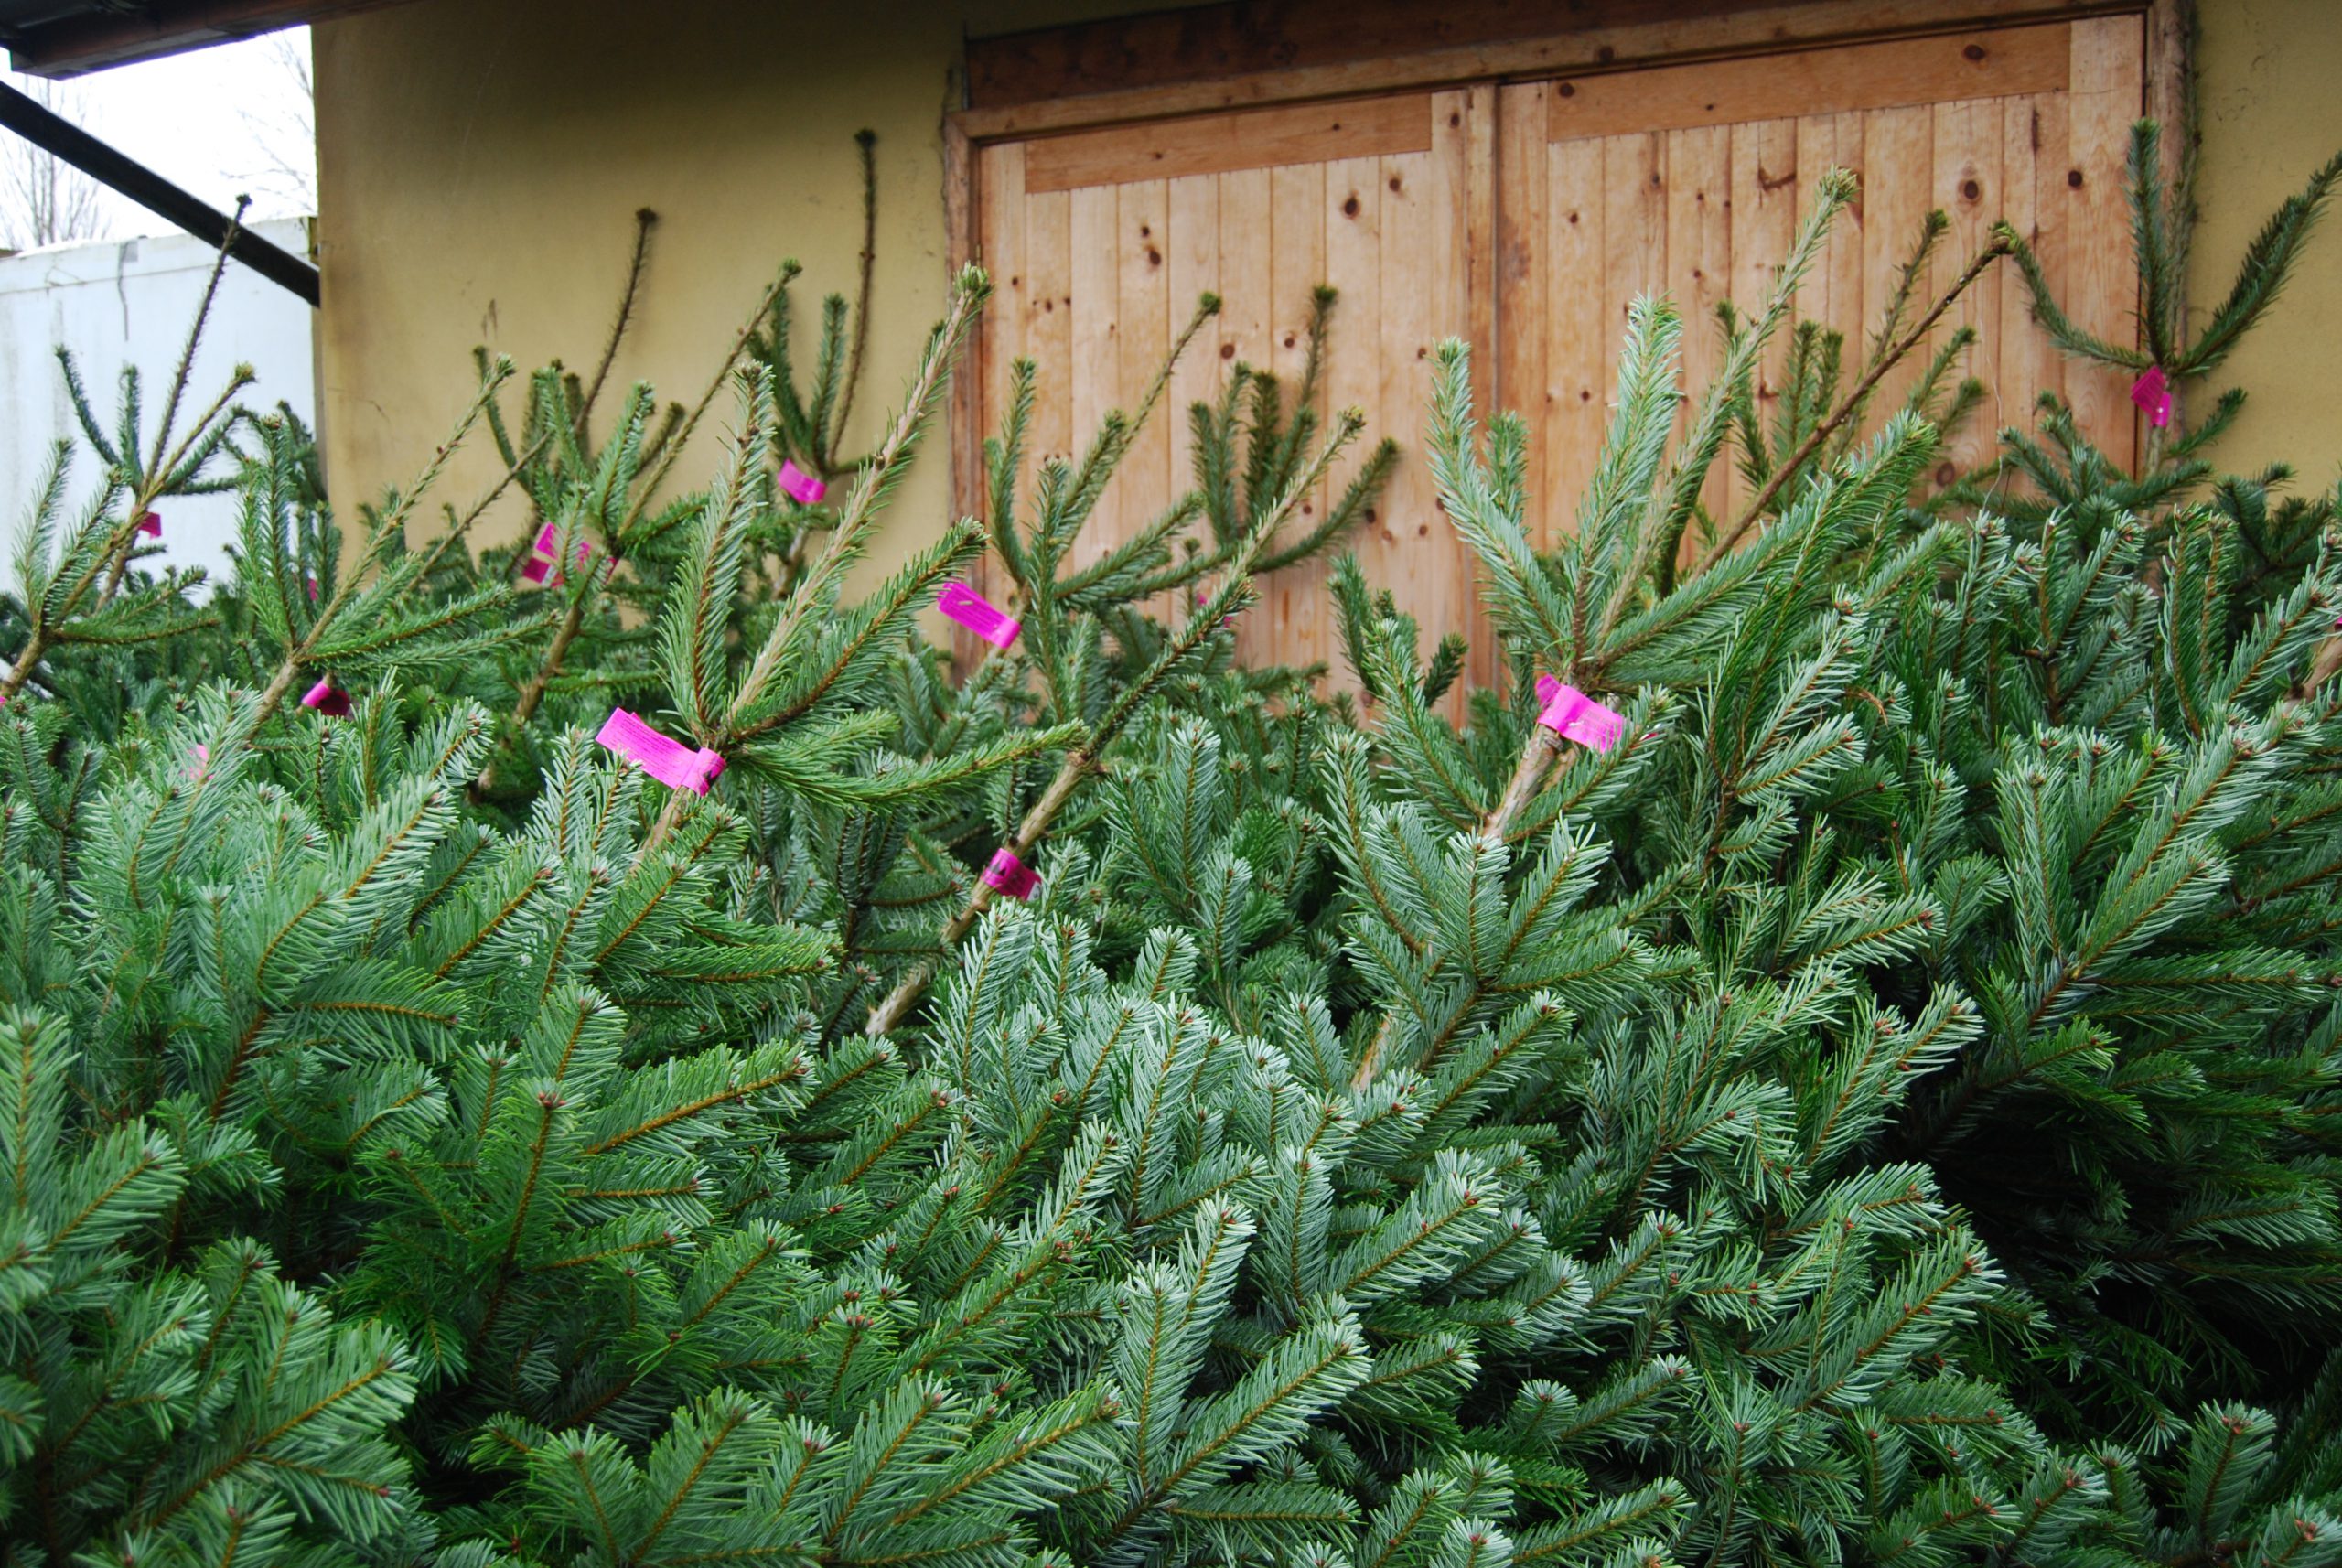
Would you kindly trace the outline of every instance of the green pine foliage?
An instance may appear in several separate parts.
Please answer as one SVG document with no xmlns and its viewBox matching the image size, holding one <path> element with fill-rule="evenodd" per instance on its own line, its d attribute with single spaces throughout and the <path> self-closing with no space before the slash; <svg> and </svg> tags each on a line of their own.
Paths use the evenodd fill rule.
<svg viewBox="0 0 2342 1568">
<path fill-rule="evenodd" d="M 1610 436 L 1559 548 L 1533 547 L 1521 419 L 1476 413 L 1466 350 L 1447 345 L 1421 447 L 1365 447 L 1327 519 L 1297 521 L 1362 423 L 1317 403 L 1334 299 L 1320 294 L 1308 373 L 1288 389 L 1242 366 L 1196 408 L 1193 482 L 1125 542 L 1079 546 L 1171 371 L 1064 457 L 1031 453 L 1032 366 L 1014 367 L 976 516 L 921 532 L 892 572 L 859 573 L 987 296 L 969 270 L 869 449 L 841 456 L 869 303 L 827 305 L 800 382 L 783 268 L 689 411 L 634 387 L 595 417 L 650 255 L 644 213 L 599 371 L 527 377 L 484 355 L 473 403 L 412 486 L 338 520 L 297 421 L 218 410 L 184 456 L 125 472 L 60 553 L 99 597 L 6 620 L 20 693 L 0 714 L 0 1546 L 5 1563 L 1024 1568 L 1236 1563 L 1330 1568 L 1642 1568 L 1834 1563 L 2318 1568 L 2342 1562 L 2342 688 L 2317 661 L 2342 605 L 2330 504 L 2282 498 L 2275 475 L 2170 483 L 2114 472 L 2058 412 L 2003 451 L 2036 489 L 1995 509 L 1922 484 L 1968 395 L 1906 296 L 1851 376 L 1840 344 L 1794 325 L 1795 291 L 1853 184 L 1832 174 L 1768 297 L 1732 315 L 1716 381 L 1680 387 L 1681 318 L 1660 300 L 1631 312 Z M 1335 544 L 1398 463 L 1423 461 L 1481 572 L 1507 682 L 1442 711 L 1465 666 L 1345 559 L 1330 596 L 1363 700 L 1319 702 L 1305 671 L 1240 669 L 1226 628 L 1270 570 Z M 205 599 L 127 542 L 141 485 L 222 479 L 234 464 L 238 570 Z M 707 795 L 659 783 L 590 738 L 615 704 L 726 764 Z M 978 567 L 1022 634 L 957 664 L 921 630 L 938 591 Z M 1536 675 L 1561 677 L 1626 716 L 1610 752 L 1568 747 L 1533 721 Z M 563 570 L 539 586 L 468 532 L 500 494 Z M 446 451 L 490 442 L 506 473 L 485 499 L 441 500 Z M 1706 478 L 1732 461 L 1767 495 L 1737 520 L 1701 512 Z M 1933 356 L 1907 404 L 1874 419 L 1868 392 L 1909 353 Z M 1768 424 L 1751 412 L 1756 367 L 1785 341 L 1791 383 Z M 160 619 L 136 642 L 72 636 L 121 606 Z M 1040 874 L 1028 901 L 978 877 L 1001 847 Z M 704 489 L 673 489 L 684 440 L 714 421 Z M 43 571 L 59 535 L 51 484 L 27 533 Z M 779 489 L 782 462 L 831 483 L 812 507 Z M 290 700 L 320 679 L 351 695 L 346 715 Z"/>
<path fill-rule="evenodd" d="M 2128 147 L 2124 197 L 2130 218 L 2130 246 L 2140 281 L 2139 344 L 2111 343 L 2071 320 L 2036 256 L 2021 243 L 2013 250 L 2027 288 L 2035 318 L 2060 349 L 2087 362 L 2140 371 L 2160 368 L 2173 392 L 2173 444 L 2167 446 L 2159 429 L 2150 435 L 2148 467 L 2182 460 L 2229 425 L 2242 406 L 2243 392 L 2231 388 L 2197 425 L 2193 444 L 2176 441 L 2185 425 L 2184 387 L 2212 373 L 2275 304 L 2342 174 L 2342 152 L 2312 172 L 2302 190 L 2280 203 L 2248 246 L 2229 290 L 2192 335 L 2189 329 L 2187 285 L 2196 209 L 2194 196 L 2199 140 L 2192 81 L 2175 149 L 2166 154 L 2164 126 L 2151 119 L 2133 124 Z"/>
</svg>

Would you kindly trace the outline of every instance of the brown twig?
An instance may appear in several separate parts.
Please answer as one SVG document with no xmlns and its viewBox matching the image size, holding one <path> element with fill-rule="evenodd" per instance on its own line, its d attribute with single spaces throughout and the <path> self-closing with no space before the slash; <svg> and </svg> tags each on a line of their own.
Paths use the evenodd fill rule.
<svg viewBox="0 0 2342 1568">
<path fill-rule="evenodd" d="M 553 437 L 549 431 L 518 456 L 511 465 L 474 507 L 435 541 L 418 571 L 409 591 L 426 581 L 431 572 L 446 551 L 462 538 L 514 478 L 542 453 Z"/>
<path fill-rule="evenodd" d="M 574 435 L 581 446 L 586 440 L 588 417 L 611 369 L 628 327 L 645 266 L 650 232 L 657 220 L 657 213 L 647 207 L 639 209 L 636 215 L 637 231 L 626 282 L 612 329 L 592 381 L 582 396 L 573 426 Z"/>
<path fill-rule="evenodd" d="M 1095 758 L 1085 749 L 1069 753 L 1051 783 L 1021 821 L 1015 832 L 1003 847 L 1021 861 L 1030 854 L 1084 780 L 1099 768 Z M 931 983 L 938 959 L 921 960 L 871 1012 L 865 1026 L 865 1035 L 877 1038 L 898 1026 Z M 949 953 L 966 936 L 994 900 L 995 889 L 980 877 L 967 900 L 939 934 L 939 950 Z"/>
<path fill-rule="evenodd" d="M 2297 690 L 2297 700 L 2307 701 L 2318 688 L 2342 671 L 2342 635 L 2331 635 L 2319 644 L 2313 656 L 2311 669 Z"/>
<path fill-rule="evenodd" d="M 853 338 L 832 431 L 814 433 L 824 447 L 821 456 L 825 465 L 832 458 L 835 446 L 842 441 L 865 359 L 876 254 L 876 180 L 875 163 L 876 133 L 866 128 L 857 134 L 856 140 L 860 151 L 864 183 L 864 243 L 858 258 L 859 271 Z"/>
</svg>

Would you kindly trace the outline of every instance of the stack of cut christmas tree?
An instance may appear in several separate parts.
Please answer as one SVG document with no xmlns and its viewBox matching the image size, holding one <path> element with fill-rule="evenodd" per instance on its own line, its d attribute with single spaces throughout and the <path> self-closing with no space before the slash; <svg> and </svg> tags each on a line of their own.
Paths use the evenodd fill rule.
<svg viewBox="0 0 2342 1568">
<path fill-rule="evenodd" d="M 108 420 L 66 368 L 84 433 L 33 498 L 0 646 L 0 1559 L 10 1564 L 553 1563 L 987 1568 L 1244 1562 L 1325 1568 L 1995 1563 L 2319 1568 L 2342 1554 L 2342 682 L 2333 678 L 2342 563 L 2333 498 L 2284 499 L 2283 473 L 2215 480 L 2203 451 L 2238 401 L 2188 429 L 2173 404 L 2268 306 L 2341 164 L 2275 216 L 2203 335 L 2181 341 L 2174 212 L 2147 127 L 2136 150 L 2144 342 L 2133 350 L 2080 334 L 2011 233 L 1960 276 L 2013 261 L 2065 346 L 2134 373 L 2154 438 L 2136 470 L 2111 462 L 2055 403 L 1978 476 L 1933 486 L 1942 429 L 1975 405 L 1918 253 L 1867 352 L 1795 322 L 1796 288 L 1853 184 L 1828 177 L 1769 298 L 1727 315 L 1717 381 L 1679 388 L 1680 318 L 1662 302 L 1632 314 L 1607 444 L 1557 548 L 1533 545 L 1520 421 L 1474 422 L 1466 353 L 1449 346 L 1422 446 L 1348 455 L 1361 422 L 1245 366 L 1192 412 L 1195 485 L 1110 549 L 1076 545 L 1169 377 L 1064 457 L 1029 451 L 1034 371 L 1017 366 L 982 508 L 877 577 L 857 572 L 985 299 L 964 274 L 896 413 L 853 424 L 867 300 L 832 299 L 797 362 L 786 268 L 693 408 L 605 391 L 626 310 L 590 376 L 481 360 L 478 400 L 409 489 L 334 513 L 300 424 L 173 381 L 150 430 L 134 378 Z M 1358 697 L 1322 701 L 1311 671 L 1239 668 L 1230 632 L 1263 574 L 1337 545 L 1398 461 L 1426 463 L 1482 574 L 1506 677 L 1449 722 L 1464 645 L 1435 646 L 1347 558 L 1330 582 Z M 175 498 L 214 489 L 242 508 L 231 581 L 155 566 Z M 493 444 L 503 480 L 433 515 L 455 441 Z M 1702 510 L 1721 462 L 1744 469 L 1742 514 Z M 1928 355 L 1905 407 L 1873 405 L 1889 368 Z M 521 542 L 475 553 L 470 529 L 500 501 Z M 956 663 L 921 632 L 937 604 L 969 633 Z"/>
</svg>

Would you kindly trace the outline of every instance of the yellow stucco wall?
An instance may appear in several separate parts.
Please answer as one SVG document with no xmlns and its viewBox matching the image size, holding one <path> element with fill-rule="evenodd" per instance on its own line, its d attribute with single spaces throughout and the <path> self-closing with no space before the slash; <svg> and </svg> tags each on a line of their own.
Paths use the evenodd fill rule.
<svg viewBox="0 0 2342 1568">
<path fill-rule="evenodd" d="M 2197 59 L 2204 142 L 2198 188 L 2199 221 L 2191 259 L 2190 296 L 2197 320 L 2226 295 L 2245 249 L 2269 214 L 2342 145 L 2342 0 L 2200 0 L 2202 23 Z M 2290 286 L 2260 327 L 2208 384 L 2244 386 L 2250 394 L 2244 413 L 2213 456 L 2227 468 L 2250 473 L 2274 460 L 2293 464 L 2303 484 L 2329 488 L 2342 470 L 2342 392 L 2337 392 L 2334 365 L 2342 354 L 2342 209 L 2321 223 Z"/>
<path fill-rule="evenodd" d="M 870 363 L 849 447 L 860 450 L 899 388 L 942 297 L 945 273 L 939 125 L 961 37 L 1138 8 L 1112 0 L 423 0 L 319 26 L 316 34 L 323 268 L 320 404 L 331 484 L 345 504 L 409 478 L 468 396 L 468 351 L 482 341 L 531 368 L 553 357 L 589 369 L 607 328 L 638 206 L 661 213 L 647 293 L 615 380 L 650 379 L 666 398 L 695 400 L 745 313 L 783 255 L 804 262 L 803 298 L 851 286 L 859 234 L 854 130 L 878 130 L 882 206 Z M 2342 0 L 2202 0 L 2206 144 L 2194 296 L 2217 299 L 2254 226 L 2342 140 Z M 2285 457 L 2325 484 L 2342 462 L 2342 400 L 2330 390 L 2331 361 L 2342 349 L 2342 218 L 2337 218 L 2264 331 L 2230 362 L 2254 400 L 2218 456 L 2240 468 Z M 893 514 L 892 540 L 930 536 L 945 514 L 945 471 L 937 451 L 922 463 Z M 460 458 L 442 499 L 467 501 L 499 471 L 483 443 Z M 712 428 L 682 468 L 694 476 L 713 461 Z M 519 515 L 508 501 L 488 534 L 509 538 Z"/>
<path fill-rule="evenodd" d="M 328 279 L 320 323 L 318 406 L 331 490 L 343 507 L 410 479 L 469 400 L 473 345 L 510 353 L 524 372 L 555 357 L 590 373 L 613 316 L 639 207 L 660 213 L 645 293 L 611 385 L 648 379 L 663 398 L 693 403 L 783 257 L 805 263 L 794 293 L 809 314 L 826 292 L 852 293 L 861 234 L 855 130 L 877 130 L 881 215 L 867 367 L 845 449 L 864 451 L 902 389 L 945 295 L 940 124 L 962 34 L 1048 25 L 1129 8 L 1102 0 L 422 0 L 316 27 L 321 263 Z M 943 524 L 947 486 L 940 432 L 889 513 L 889 538 L 931 537 Z M 436 499 L 468 505 L 501 471 L 485 437 L 460 455 Z M 704 477 L 735 406 L 726 392 L 677 472 Z M 522 517 L 508 495 L 480 533 L 509 540 Z"/>
</svg>

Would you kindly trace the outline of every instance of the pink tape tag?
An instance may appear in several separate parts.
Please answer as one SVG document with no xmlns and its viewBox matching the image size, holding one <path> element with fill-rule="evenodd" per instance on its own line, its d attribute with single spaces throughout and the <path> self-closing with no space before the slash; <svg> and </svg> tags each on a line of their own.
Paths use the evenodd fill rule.
<svg viewBox="0 0 2342 1568">
<path fill-rule="evenodd" d="M 713 750 L 686 746 L 656 731 L 638 716 L 621 708 L 615 708 L 596 736 L 598 744 L 641 767 L 647 774 L 674 789 L 688 789 L 704 796 L 725 767 L 724 759 Z"/>
<path fill-rule="evenodd" d="M 534 542 L 531 559 L 522 565 L 520 575 L 532 584 L 558 585 L 563 580 L 553 560 L 558 549 L 559 531 L 555 524 L 548 521 Z M 582 538 L 577 542 L 575 553 L 581 566 L 588 562 L 593 554 L 592 545 Z"/>
<path fill-rule="evenodd" d="M 2151 425 L 2159 428 L 2168 426 L 2171 418 L 2172 400 L 2165 372 L 2159 365 L 2154 365 L 2139 376 L 2131 390 L 2130 396 L 2134 404 L 2146 413 Z"/>
<path fill-rule="evenodd" d="M 314 603 L 317 600 L 319 593 L 319 585 L 317 578 L 313 575 L 307 577 L 306 581 L 306 593 L 309 600 Z"/>
<path fill-rule="evenodd" d="M 785 459 L 779 475 L 779 482 L 781 489 L 801 505 L 811 506 L 819 503 L 825 498 L 827 487 L 825 483 L 797 467 L 792 461 Z"/>
<path fill-rule="evenodd" d="M 1029 899 L 1037 887 L 1038 876 L 1005 847 L 997 850 L 982 875 L 982 881 L 1008 897 L 1021 900 Z"/>
<path fill-rule="evenodd" d="M 1548 677 L 1540 678 L 1538 692 L 1544 704 L 1538 722 L 1576 744 L 1602 753 L 1613 749 L 1623 736 L 1626 723 L 1625 716 L 1597 703 L 1570 686 Z"/>
<path fill-rule="evenodd" d="M 944 587 L 939 598 L 939 607 L 945 615 L 998 648 L 1006 649 L 1021 631 L 1021 622 L 997 608 L 964 584 L 954 583 Z"/>
<path fill-rule="evenodd" d="M 150 510 L 143 514 L 136 524 L 136 532 L 150 537 L 160 538 L 162 532 L 161 520 L 158 513 Z"/>
<path fill-rule="evenodd" d="M 351 711 L 351 703 L 349 695 L 333 685 L 329 678 L 321 680 L 303 696 L 300 703 L 328 716 L 347 716 Z"/>
</svg>

